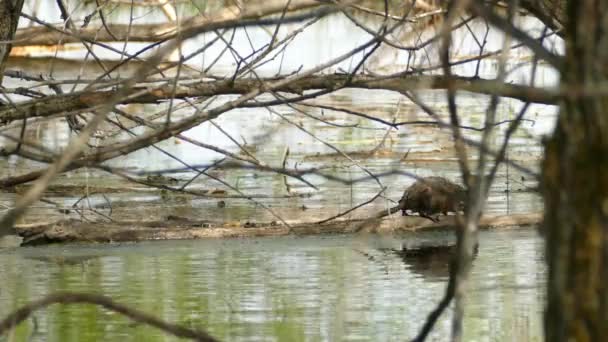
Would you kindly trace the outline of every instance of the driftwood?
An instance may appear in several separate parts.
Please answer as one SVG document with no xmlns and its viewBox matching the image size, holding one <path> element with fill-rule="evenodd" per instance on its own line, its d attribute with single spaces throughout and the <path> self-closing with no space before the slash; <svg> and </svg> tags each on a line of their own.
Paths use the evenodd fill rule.
<svg viewBox="0 0 608 342">
<path fill-rule="evenodd" d="M 374 233 L 391 233 L 403 231 L 410 231 L 434 229 L 453 229 L 456 225 L 456 216 L 443 216 L 437 223 L 418 216 L 401 216 L 393 215 L 382 219 L 354 220 L 337 220 L 322 224 L 308 223 L 292 223 L 290 228 L 273 222 L 261 224 L 246 223 L 240 226 L 224 226 L 211 223 L 207 221 L 196 221 L 179 218 L 172 218 L 168 220 L 144 222 L 140 221 L 126 221 L 106 223 L 94 223 L 71 220 L 25 225 L 19 225 L 15 227 L 17 234 L 23 237 L 23 245 L 31 245 L 61 242 L 115 242 L 182 239 L 227 238 L 240 238 L 270 236 L 330 234 L 339 234 L 352 233 L 355 228 L 365 224 L 361 232 Z M 537 213 L 502 216 L 493 216 L 481 217 L 480 228 L 499 228 L 534 225 L 540 222 L 543 215 Z"/>
</svg>

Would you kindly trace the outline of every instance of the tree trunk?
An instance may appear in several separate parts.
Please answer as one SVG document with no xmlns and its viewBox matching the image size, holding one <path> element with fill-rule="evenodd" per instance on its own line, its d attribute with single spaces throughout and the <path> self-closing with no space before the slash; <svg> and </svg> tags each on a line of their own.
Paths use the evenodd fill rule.
<svg viewBox="0 0 608 342">
<path fill-rule="evenodd" d="M 20 14 L 23 6 L 24 0 L 0 0 L 0 41 L 10 41 L 14 39 L 15 34 L 18 24 Z M 4 69 L 5 71 L 5 63 L 10 53 L 12 46 L 11 44 L 0 44 L 0 85 L 2 84 Z"/>
<path fill-rule="evenodd" d="M 553 30 L 559 30 L 563 29 L 566 18 L 565 14 L 567 2 L 566 0 L 521 0 L 520 5 Z M 564 36 L 564 32 L 560 31 L 557 35 Z"/>
<path fill-rule="evenodd" d="M 563 101 L 555 133 L 547 143 L 543 168 L 543 194 L 545 202 L 545 217 L 543 227 L 547 242 L 548 282 L 548 302 L 545 320 L 546 341 L 608 341 L 608 116 L 605 111 L 608 106 L 608 95 L 583 95 L 606 85 L 608 75 L 608 0 L 570 0 L 567 7 L 566 44 L 566 64 L 562 74 L 562 85 L 568 88 L 570 96 Z"/>
</svg>

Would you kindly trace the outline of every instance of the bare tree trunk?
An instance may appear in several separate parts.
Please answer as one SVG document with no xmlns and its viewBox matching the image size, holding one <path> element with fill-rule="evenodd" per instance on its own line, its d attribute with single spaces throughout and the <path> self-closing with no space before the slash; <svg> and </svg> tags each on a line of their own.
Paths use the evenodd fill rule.
<svg viewBox="0 0 608 342">
<path fill-rule="evenodd" d="M 0 0 L 0 41 L 4 42 L 13 40 L 18 24 L 20 14 L 23 6 L 24 0 Z M 2 84 L 4 69 L 5 71 L 5 63 L 10 53 L 13 44 L 0 44 L 0 85 Z"/>
<path fill-rule="evenodd" d="M 545 319 L 546 341 L 608 341 L 608 116 L 605 111 L 608 106 L 608 97 L 604 95 L 584 95 L 604 85 L 608 79 L 608 17 L 608 1 L 596 0 L 569 1 L 567 9 L 566 44 L 566 65 L 562 75 L 562 84 L 568 87 L 570 95 L 561 106 L 558 124 L 552 137 L 547 143 L 543 171 L 545 210 L 544 230 L 547 238 L 547 256 L 549 269 L 548 284 L 548 304 Z"/>
</svg>

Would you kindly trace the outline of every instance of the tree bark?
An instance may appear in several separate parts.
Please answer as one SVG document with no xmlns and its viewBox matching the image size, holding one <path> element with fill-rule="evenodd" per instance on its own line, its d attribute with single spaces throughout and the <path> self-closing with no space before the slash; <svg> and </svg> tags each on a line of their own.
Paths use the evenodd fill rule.
<svg viewBox="0 0 608 342">
<path fill-rule="evenodd" d="M 608 66 L 606 62 L 608 55 L 608 0 L 570 0 L 567 7 L 566 44 L 566 62 L 561 81 L 574 89 L 580 89 L 579 95 L 566 98 L 561 106 L 558 122 L 554 133 L 547 143 L 543 168 L 543 194 L 545 202 L 545 215 L 543 227 L 547 242 L 548 282 L 548 302 L 545 319 L 546 341 L 608 341 L 608 117 L 604 111 L 608 106 L 608 96 L 585 96 L 585 92 L 606 83 L 608 76 Z"/>
<path fill-rule="evenodd" d="M 24 0 L 0 0 L 0 41 L 13 41 L 18 24 L 20 14 L 23 6 Z M 5 71 L 5 63 L 9 55 L 12 48 L 12 44 L 0 44 L 0 85 L 2 84 L 4 69 Z"/>
<path fill-rule="evenodd" d="M 556 30 L 563 30 L 566 17 L 565 15 L 566 11 L 566 0 L 522 0 L 520 2 L 521 6 L 527 10 L 551 29 Z M 558 32 L 558 34 L 563 37 L 563 31 Z"/>
</svg>

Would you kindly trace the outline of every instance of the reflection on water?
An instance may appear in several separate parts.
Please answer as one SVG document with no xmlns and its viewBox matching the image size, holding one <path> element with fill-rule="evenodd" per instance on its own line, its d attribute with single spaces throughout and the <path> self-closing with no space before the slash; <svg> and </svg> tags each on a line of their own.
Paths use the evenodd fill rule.
<svg viewBox="0 0 608 342">
<path fill-rule="evenodd" d="M 216 122 L 234 137 L 248 143 L 257 158 L 268 165 L 280 166 L 286 146 L 290 151 L 286 166 L 293 168 L 327 167 L 323 173 L 349 181 L 367 176 L 361 166 L 376 174 L 395 170 L 421 176 L 440 175 L 459 182 L 460 175 L 451 139 L 451 131 L 433 126 L 405 126 L 389 131 L 379 123 L 365 122 L 356 117 L 329 111 L 307 110 L 333 124 L 369 126 L 380 130 L 329 127 L 325 124 L 300 115 L 292 110 L 286 110 L 285 116 L 296 121 L 325 141 L 352 155 L 356 164 L 338 155 L 331 149 L 278 118 L 254 109 L 237 109 L 221 116 Z M 105 196 L 84 190 L 73 195 L 48 194 L 47 198 L 68 208 L 85 194 L 94 193 L 88 200 L 79 202 L 79 206 L 84 207 L 112 204 L 114 219 L 162 218 L 171 215 L 189 217 L 195 219 L 271 221 L 277 218 L 245 198 L 226 198 L 224 207 L 218 208 L 216 199 L 162 193 L 158 191 L 145 193 L 123 192 L 126 186 L 144 188 L 97 170 L 84 169 L 60 176 L 55 184 L 73 184 L 119 188 L 121 193 L 107 192 Z M 271 208 L 287 220 L 302 219 L 304 206 L 307 220 L 324 219 L 370 199 L 380 190 L 379 186 L 372 178 L 349 186 L 312 175 L 304 177 L 318 187 L 318 192 L 297 180 L 280 175 L 244 169 L 240 170 L 219 168 L 210 172 L 247 196 L 262 196 L 256 200 Z M 320 99 L 320 103 L 357 110 L 392 121 L 429 120 L 428 116 L 411 104 L 403 103 L 400 95 L 391 92 L 346 90 Z M 537 212 L 542 209 L 539 198 L 529 191 L 537 185 L 534 178 L 511 167 L 500 167 L 486 210 L 496 214 Z M 539 134 L 532 131 L 553 120 L 551 115 L 544 115 L 535 124 L 524 122 L 511 143 L 508 156 L 510 160 L 536 171 L 540 153 Z M 151 171 L 184 167 L 179 163 L 156 150 L 148 149 L 111 161 L 110 165 L 137 171 Z M 207 165 L 220 158 L 218 154 L 172 138 L 157 145 L 185 162 L 197 165 Z M 240 150 L 211 124 L 205 123 L 186 132 L 189 137 L 209 142 L 238 154 Z M 484 114 L 478 103 L 486 100 L 476 96 L 462 95 L 463 111 L 470 110 L 463 118 L 464 124 L 479 126 Z M 413 179 L 402 175 L 391 175 L 381 178 L 387 198 L 397 200 Z M 20 175 L 41 166 L 21 159 L 12 158 L 6 161 L 0 159 L 0 177 Z M 66 127 L 55 126 L 40 130 L 46 146 L 62 145 L 67 139 Z M 232 196 L 241 194 L 216 181 L 201 176 L 188 185 L 188 189 L 201 190 L 222 189 Z M 49 204 L 40 203 L 37 211 L 30 211 L 28 221 L 59 215 Z M 517 105 L 510 101 L 502 101 L 499 108 L 500 120 L 511 119 Z M 380 199 L 368 206 L 355 212 L 355 216 L 366 216 L 365 210 L 374 211 L 393 205 Z M 179 183 L 171 186 L 179 187 L 189 182 L 195 172 L 170 173 Z M 12 205 L 12 194 L 0 194 L 0 205 Z M 498 128 L 493 149 L 497 150 L 506 126 Z M 364 95 L 370 104 L 352 103 L 357 98 Z M 479 132 L 466 131 L 467 138 L 479 139 Z M 59 132 L 54 144 L 49 142 Z M 366 109 L 369 105 L 375 106 L 374 111 Z M 249 116 L 256 120 L 242 120 Z M 446 112 L 441 117 L 448 121 Z M 91 214 L 89 218 L 101 218 Z"/>
<path fill-rule="evenodd" d="M 0 317 L 28 301 L 57 290 L 86 291 L 107 295 L 170 321 L 206 329 L 224 341 L 330 341 L 353 340 L 402 341 L 415 335 L 427 314 L 443 294 L 447 276 L 447 265 L 442 261 L 425 263 L 388 253 L 386 249 L 414 248 L 419 245 L 453 243 L 452 235 L 439 232 L 402 235 L 398 238 L 368 238 L 345 236 L 235 240 L 193 241 L 172 241 L 103 246 L 85 245 L 69 245 L 1 251 L 0 278 Z M 465 340 L 542 340 L 543 284 L 545 280 L 541 240 L 533 230 L 481 231 L 479 253 L 474 263 L 465 321 Z M 137 340 L 173 340 L 153 328 L 134 324 L 116 314 L 87 305 L 54 306 L 35 314 L 36 325 L 30 319 L 15 331 L 15 340 L 23 340 L 30 336 L 36 341 Z M 450 311 L 438 324 L 433 337 L 441 341 L 446 340 L 450 331 Z"/>
<path fill-rule="evenodd" d="M 415 248 L 388 249 L 386 250 L 401 258 L 404 264 L 412 273 L 417 274 L 426 279 L 430 280 L 435 278 L 440 279 L 446 279 L 449 275 L 450 263 L 456 252 L 456 244 L 450 244 L 448 245 L 439 245 L 423 246 Z"/>
<path fill-rule="evenodd" d="M 331 341 L 354 340 L 401 341 L 416 334 L 427 314 L 443 294 L 448 268 L 449 249 L 440 248 L 433 254 L 412 256 L 402 252 L 428 243 L 445 246 L 454 242 L 450 235 L 430 231 L 395 239 L 365 240 L 348 236 L 211 241 L 173 241 L 103 246 L 54 246 L 0 251 L 0 315 L 54 290 L 88 291 L 107 295 L 173 322 L 206 329 L 223 340 Z M 236 108 L 214 121 L 261 161 L 274 167 L 282 164 L 285 148 L 289 148 L 288 168 L 331 166 L 325 173 L 349 180 L 367 175 L 359 165 L 376 174 L 394 169 L 422 176 L 438 175 L 457 180 L 459 176 L 450 130 L 430 125 L 404 125 L 390 131 L 382 124 L 332 110 L 298 106 L 308 117 L 290 107 L 278 106 L 273 109 L 326 142 L 351 155 L 357 164 L 349 161 L 284 118 L 260 108 Z M 465 340 L 542 340 L 541 310 L 544 275 L 540 240 L 533 231 L 481 232 L 481 246 L 474 265 L 465 323 Z M 143 186 L 127 192 L 125 180 L 94 170 L 84 169 L 62 175 L 54 184 L 114 187 L 122 191 L 95 194 L 79 203 L 96 208 L 116 219 L 159 219 L 170 215 L 219 221 L 276 219 L 252 202 L 241 198 L 212 199 L 161 192 L 143 192 Z M 214 169 L 210 172 L 249 196 L 265 196 L 259 200 L 287 219 L 325 219 L 373 197 L 380 189 L 373 179 L 349 186 L 312 175 L 306 178 L 320 188 L 317 192 L 295 180 L 259 171 Z M 134 324 L 115 314 L 86 305 L 50 307 L 16 329 L 15 340 L 61 341 L 102 340 L 171 340 L 157 330 Z M 258 70 L 260 76 L 305 69 L 324 62 L 370 38 L 343 15 L 324 18 L 297 37 L 283 55 Z M 391 122 L 429 120 L 429 116 L 399 93 L 375 90 L 346 89 L 315 99 L 317 104 L 362 112 Z M 493 213 L 534 212 L 541 210 L 540 200 L 528 191 L 537 185 L 533 178 L 510 167 L 501 167 L 486 209 Z M 507 158 L 535 171 L 541 153 L 540 138 L 554 124 L 554 107 L 532 105 L 526 119 L 514 134 Z M 66 60 L 11 58 L 8 69 L 52 76 L 55 80 L 96 77 L 102 72 L 95 64 L 78 61 L 87 51 L 65 50 L 57 54 Z M 384 45 L 365 66 L 366 70 L 383 73 L 401 72 L 408 62 L 421 69 L 437 62 L 432 45 L 422 58 Z M 65 121 L 30 120 L 25 138 L 59 152 L 71 137 Z M 151 171 L 184 166 L 157 150 L 148 149 L 109 161 L 109 165 L 135 171 Z M 156 145 L 189 164 L 208 164 L 222 157 L 218 153 L 171 138 Z M 461 92 L 457 98 L 463 125 L 481 127 L 489 97 Z M 209 122 L 183 133 L 235 153 L 243 153 L 230 138 Z M 267 28 L 250 28 L 235 32 L 234 47 L 243 56 L 269 42 Z M 469 30 L 485 32 L 485 22 L 474 21 L 454 33 L 456 58 L 479 54 Z M 508 63 L 508 82 L 525 83 L 530 79 L 530 64 L 525 63 L 527 51 L 511 50 Z M 13 156 L 0 161 L 0 177 L 16 176 L 45 166 Z M 470 62 L 453 68 L 455 73 L 471 76 L 478 68 L 481 77 L 492 78 L 498 70 L 496 59 L 490 58 L 480 64 Z M 412 178 L 395 175 L 381 178 L 387 198 L 398 199 Z M 444 91 L 421 91 L 417 95 L 447 122 Z M 148 119 L 169 105 L 132 104 L 119 107 L 126 112 Z M 523 103 L 502 98 L 497 110 L 497 121 L 513 119 Z M 64 214 L 41 202 L 27 214 L 30 222 Z M 237 192 L 209 178 L 200 177 L 188 185 L 195 189 L 221 189 L 234 196 Z M 46 198 L 68 208 L 90 190 L 72 194 L 49 193 Z M 210 72 L 216 75 L 232 75 L 236 66 L 231 54 L 226 54 Z M 558 74 L 541 64 L 536 83 L 550 86 L 557 82 Z M 216 44 L 191 68 L 205 68 L 225 47 Z M 439 323 L 433 338 L 443 341 L 450 335 L 449 311 Z M 186 55 L 214 37 L 210 32 L 183 45 Z M 488 36 L 486 50 L 500 49 L 503 38 L 493 29 Z M 498 126 L 491 140 L 492 149 L 500 147 L 506 126 Z M 1 192 L 0 209 L 12 206 L 16 194 Z M 380 200 L 354 214 L 361 216 L 388 205 Z M 194 173 L 171 173 L 180 186 L 189 181 Z M 178 120 L 193 113 L 190 107 L 174 111 L 171 119 Z M 33 84 L 5 77 L 5 86 L 12 88 Z M 123 133 L 93 143 L 113 143 L 129 137 Z M 360 56 L 333 67 L 349 70 Z M 126 77 L 136 68 L 129 65 L 113 76 Z M 102 58 L 118 57 L 95 46 L 95 53 Z M 294 24 L 281 26 L 281 35 L 302 25 Z M 465 130 L 467 138 L 479 140 L 479 131 Z M 56 20 L 59 14 L 44 10 L 39 14 Z M 224 96 L 214 99 L 213 107 L 234 97 Z M 0 137 L 0 145 L 10 149 L 12 142 Z M 142 45 L 129 44 L 128 49 L 138 50 Z M 7 131 L 19 135 L 18 125 Z M 139 135 L 145 129 L 133 128 Z M 104 126 L 105 133 L 114 127 Z"/>
</svg>

